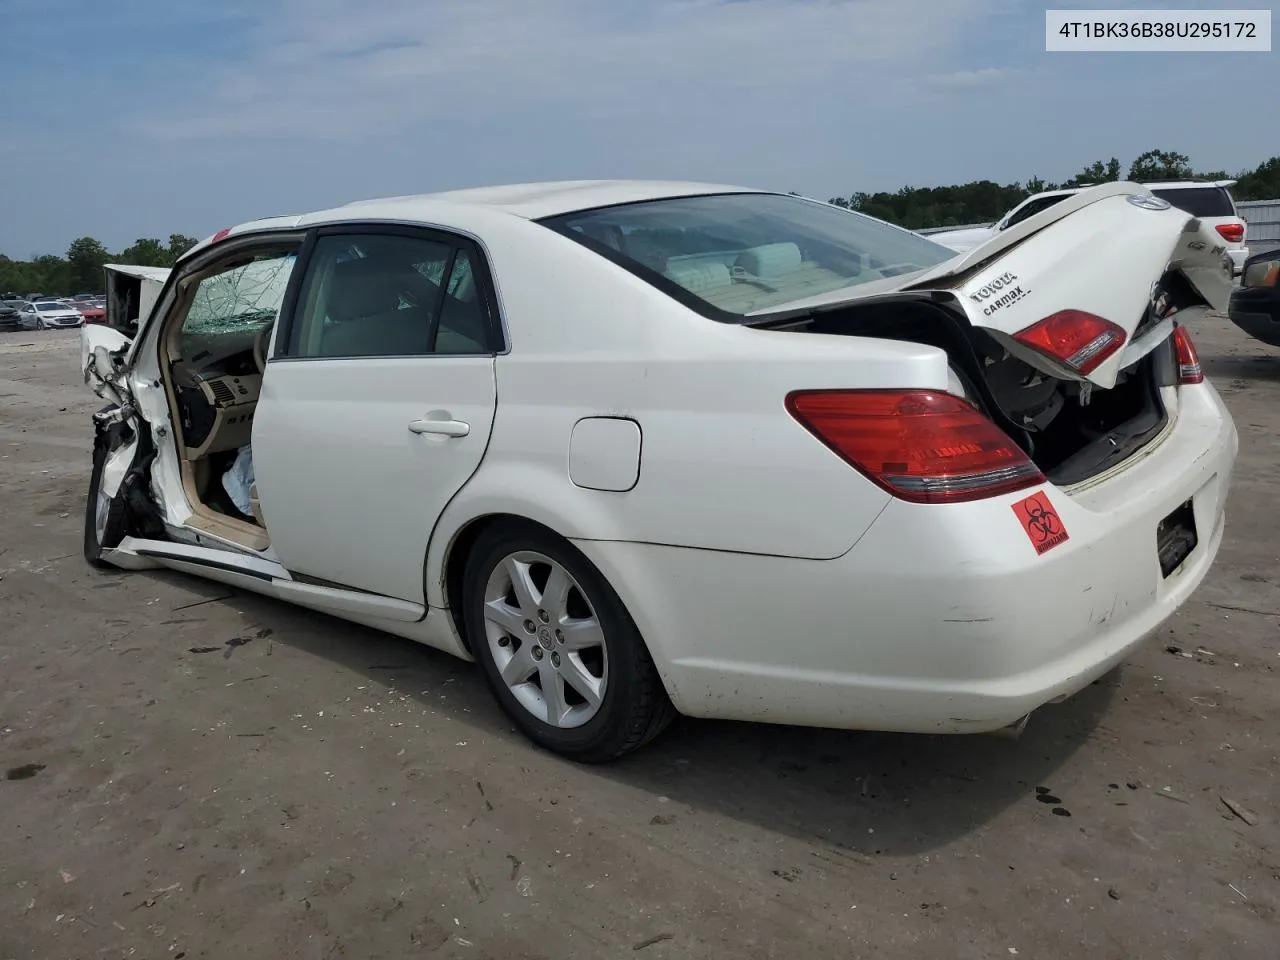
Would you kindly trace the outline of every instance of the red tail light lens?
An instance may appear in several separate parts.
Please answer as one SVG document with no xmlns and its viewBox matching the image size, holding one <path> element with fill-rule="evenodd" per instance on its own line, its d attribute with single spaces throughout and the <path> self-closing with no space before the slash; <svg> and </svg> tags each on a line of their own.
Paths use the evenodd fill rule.
<svg viewBox="0 0 1280 960">
<path fill-rule="evenodd" d="M 898 498 L 917 503 L 950 503 L 971 501 L 1015 491 L 1044 482 L 1042 473 L 1016 444 L 977 409 L 965 401 L 946 392 L 877 390 L 794 391 L 786 398 L 786 407 L 792 416 L 832 450 L 874 482 Z"/>
<path fill-rule="evenodd" d="M 1083 375 L 1090 373 L 1122 347 L 1127 337 L 1124 329 L 1098 316 L 1077 310 L 1065 310 L 1050 316 L 1015 335 L 1014 340 L 1039 351 Z"/>
<path fill-rule="evenodd" d="M 1221 223 L 1214 228 L 1227 242 L 1236 243 L 1243 241 L 1245 234 L 1245 226 L 1241 223 Z"/>
<path fill-rule="evenodd" d="M 1178 381 L 1180 385 L 1192 385 L 1201 383 L 1205 380 L 1196 349 L 1191 339 L 1186 327 L 1179 325 L 1175 327 L 1173 337 L 1178 368 Z"/>
</svg>

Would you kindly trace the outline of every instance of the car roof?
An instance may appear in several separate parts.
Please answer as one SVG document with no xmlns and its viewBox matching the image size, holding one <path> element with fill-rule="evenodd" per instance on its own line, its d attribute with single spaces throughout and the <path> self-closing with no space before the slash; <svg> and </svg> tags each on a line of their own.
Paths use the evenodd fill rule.
<svg viewBox="0 0 1280 960">
<path fill-rule="evenodd" d="M 347 208 L 376 204 L 382 205 L 400 202 L 410 205 L 434 202 L 467 205 L 480 205 L 526 219 L 535 219 L 619 204 L 715 193 L 753 193 L 761 191 L 743 187 L 684 181 L 631 180 L 573 180 L 500 185 L 362 201 L 348 204 Z"/>
<path fill-rule="evenodd" d="M 446 223 L 464 230 L 482 223 L 494 224 L 494 217 L 530 220 L 627 203 L 724 193 L 777 193 L 748 187 L 687 181 L 633 180 L 577 180 L 522 183 L 369 199 L 301 215 L 274 216 L 245 222 L 221 231 L 193 246 L 181 257 L 180 264 L 196 256 L 224 237 L 268 230 L 284 230 L 364 220 L 386 220 L 428 224 Z"/>
</svg>

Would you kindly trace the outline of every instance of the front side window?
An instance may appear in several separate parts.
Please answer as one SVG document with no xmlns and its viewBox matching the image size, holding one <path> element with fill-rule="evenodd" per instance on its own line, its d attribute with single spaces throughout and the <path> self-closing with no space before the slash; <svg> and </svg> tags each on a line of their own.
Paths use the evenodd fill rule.
<svg viewBox="0 0 1280 960">
<path fill-rule="evenodd" d="M 300 358 L 385 357 L 442 354 L 479 354 L 490 352 L 486 307 L 472 276 L 471 251 L 448 241 L 404 235 L 353 234 L 323 236 L 315 243 L 285 355 Z"/>
<path fill-rule="evenodd" d="M 789 303 L 852 286 L 923 270 L 957 256 L 955 252 L 920 236 L 862 214 L 792 196 L 746 193 L 663 199 L 577 212 L 543 220 L 543 224 L 600 252 L 709 316 L 726 321 L 783 308 Z"/>
<path fill-rule="evenodd" d="M 198 283 L 181 329 L 184 338 L 235 334 L 255 332 L 275 321 L 280 310 L 296 258 L 293 251 L 264 253 L 213 274 L 203 277 Z"/>
</svg>

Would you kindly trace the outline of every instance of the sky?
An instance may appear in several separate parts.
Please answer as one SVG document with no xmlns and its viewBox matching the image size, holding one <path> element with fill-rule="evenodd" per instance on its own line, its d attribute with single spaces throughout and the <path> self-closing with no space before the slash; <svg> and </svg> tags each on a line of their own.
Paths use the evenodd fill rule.
<svg viewBox="0 0 1280 960">
<path fill-rule="evenodd" d="M 357 199 L 534 180 L 630 177 L 712 181 L 828 197 L 975 180 L 1066 179 L 1097 158 L 1130 159 L 1152 147 L 1187 152 L 1198 169 L 1242 170 L 1280 152 L 1273 114 L 1280 53 L 1190 54 L 1045 53 L 1043 4 L 1012 0 L 115 0 L 0 0 L 0 62 L 7 65 L 0 91 L 0 252 L 15 258 L 65 251 L 71 240 L 88 234 L 117 251 L 142 236 L 203 235 L 248 219 L 318 210 Z M 1071 0 L 1054 6 L 1274 10 L 1278 1 L 1124 3 Z"/>
</svg>

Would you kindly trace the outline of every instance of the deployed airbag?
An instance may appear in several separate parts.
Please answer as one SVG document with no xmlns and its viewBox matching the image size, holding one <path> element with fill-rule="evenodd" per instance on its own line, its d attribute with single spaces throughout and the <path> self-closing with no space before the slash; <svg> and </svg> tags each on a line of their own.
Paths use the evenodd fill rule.
<svg viewBox="0 0 1280 960">
<path fill-rule="evenodd" d="M 231 467 L 224 472 L 222 479 L 223 489 L 239 511 L 246 516 L 253 516 L 250 492 L 255 480 L 251 446 L 247 444 L 239 449 L 237 456 Z"/>
</svg>

